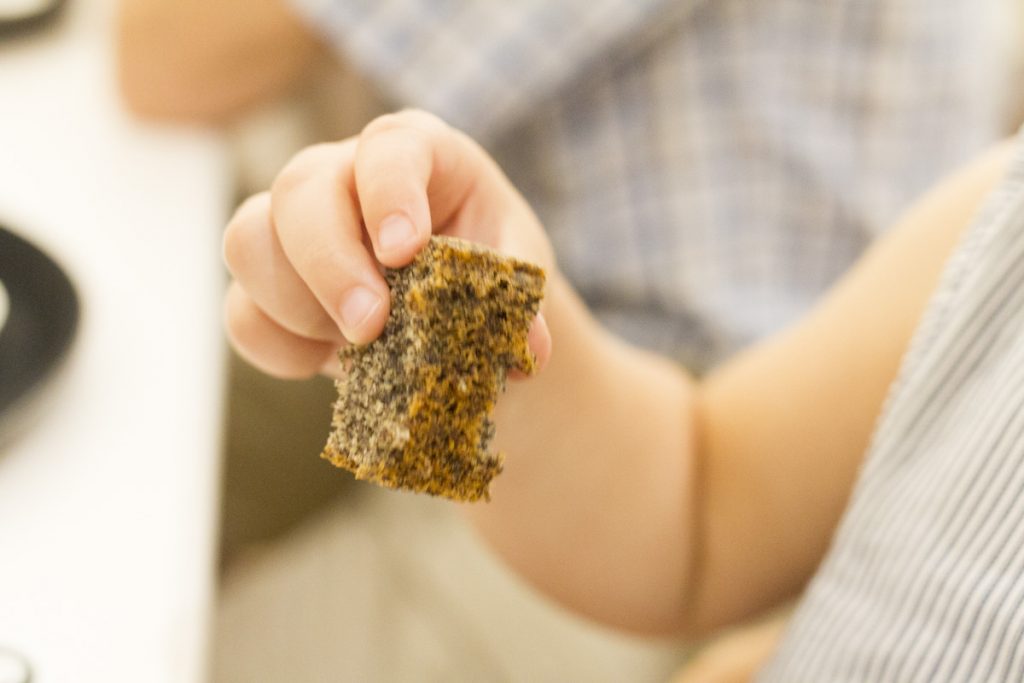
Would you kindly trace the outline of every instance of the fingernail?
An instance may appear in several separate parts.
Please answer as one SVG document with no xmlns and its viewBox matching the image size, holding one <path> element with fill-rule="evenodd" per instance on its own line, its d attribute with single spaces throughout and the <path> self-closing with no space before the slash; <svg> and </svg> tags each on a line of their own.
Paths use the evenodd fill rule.
<svg viewBox="0 0 1024 683">
<path fill-rule="evenodd" d="M 399 213 L 388 215 L 382 222 L 379 229 L 378 238 L 379 245 L 382 250 L 389 251 L 398 248 L 412 240 L 416 234 L 415 227 L 406 215 Z"/>
<path fill-rule="evenodd" d="M 357 286 L 348 293 L 343 300 L 340 312 L 346 335 L 356 332 L 362 325 L 375 311 L 382 303 L 381 297 L 367 287 Z"/>
</svg>

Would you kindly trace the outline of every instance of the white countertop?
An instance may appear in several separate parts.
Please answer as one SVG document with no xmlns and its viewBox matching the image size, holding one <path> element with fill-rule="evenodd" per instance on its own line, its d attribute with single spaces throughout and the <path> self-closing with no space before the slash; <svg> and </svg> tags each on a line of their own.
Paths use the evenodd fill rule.
<svg viewBox="0 0 1024 683">
<path fill-rule="evenodd" d="M 155 128 L 133 121 L 116 100 L 106 1 L 71 0 L 59 27 L 48 34 L 0 43 L 0 221 L 42 247 L 63 264 L 78 287 L 83 309 L 70 358 L 48 390 L 27 431 L 0 451 L 0 646 L 16 650 L 32 662 L 36 683 L 193 682 L 203 680 L 208 613 L 211 604 L 224 359 L 220 317 L 221 277 L 219 234 L 231 200 L 228 167 L 220 140 L 210 133 Z"/>
</svg>

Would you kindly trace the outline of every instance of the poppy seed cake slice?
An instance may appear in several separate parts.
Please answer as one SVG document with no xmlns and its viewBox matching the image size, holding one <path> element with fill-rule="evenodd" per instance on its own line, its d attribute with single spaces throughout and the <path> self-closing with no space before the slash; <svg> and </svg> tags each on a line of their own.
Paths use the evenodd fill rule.
<svg viewBox="0 0 1024 683">
<path fill-rule="evenodd" d="M 391 291 L 391 313 L 381 336 L 369 345 L 345 347 L 339 354 L 347 372 L 335 383 L 340 396 L 334 406 L 333 429 L 322 457 L 362 478 L 392 488 L 403 488 L 464 501 L 488 498 L 489 483 L 502 470 L 502 455 L 487 450 L 495 429 L 489 416 L 512 368 L 532 373 L 536 361 L 527 344 L 528 329 L 539 308 L 545 281 L 543 269 L 456 238 L 434 236 L 409 266 L 385 272 Z"/>
</svg>

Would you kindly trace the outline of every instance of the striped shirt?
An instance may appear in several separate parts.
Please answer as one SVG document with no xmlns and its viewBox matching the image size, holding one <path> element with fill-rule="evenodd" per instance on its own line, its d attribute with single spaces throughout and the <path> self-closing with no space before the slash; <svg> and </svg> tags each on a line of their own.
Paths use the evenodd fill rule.
<svg viewBox="0 0 1024 683">
<path fill-rule="evenodd" d="M 531 0 L 476 2 L 472 0 L 290 0 L 303 16 L 398 105 L 430 109 L 483 142 L 530 201 L 551 234 L 561 267 L 599 318 L 621 335 L 700 370 L 800 315 L 917 193 L 997 136 L 998 55 L 991 25 L 999 0 Z"/>
<path fill-rule="evenodd" d="M 1024 141 L 1008 177 L 988 202 L 950 263 L 901 368 L 858 483 L 825 562 L 803 598 L 777 655 L 759 681 L 900 681 L 1024 681 Z"/>
</svg>

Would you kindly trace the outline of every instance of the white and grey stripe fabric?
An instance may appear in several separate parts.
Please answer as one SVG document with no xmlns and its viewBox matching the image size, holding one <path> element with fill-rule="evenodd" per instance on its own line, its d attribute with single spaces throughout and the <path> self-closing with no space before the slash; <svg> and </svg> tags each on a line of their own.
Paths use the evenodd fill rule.
<svg viewBox="0 0 1024 683">
<path fill-rule="evenodd" d="M 851 502 L 823 566 L 807 590 L 777 654 L 759 678 L 759 682 L 885 681 L 1024 681 L 1024 143 L 1007 178 L 987 204 L 950 263 L 894 385 Z"/>
<path fill-rule="evenodd" d="M 430 109 L 485 143 L 531 202 L 551 234 L 562 267 L 594 311 L 610 327 L 626 338 L 674 357 L 698 371 L 800 315 L 915 195 L 996 136 L 1001 70 L 991 24 L 1000 0 L 521 0 L 510 2 L 463 0 L 289 0 L 304 17 L 399 105 Z"/>
</svg>

